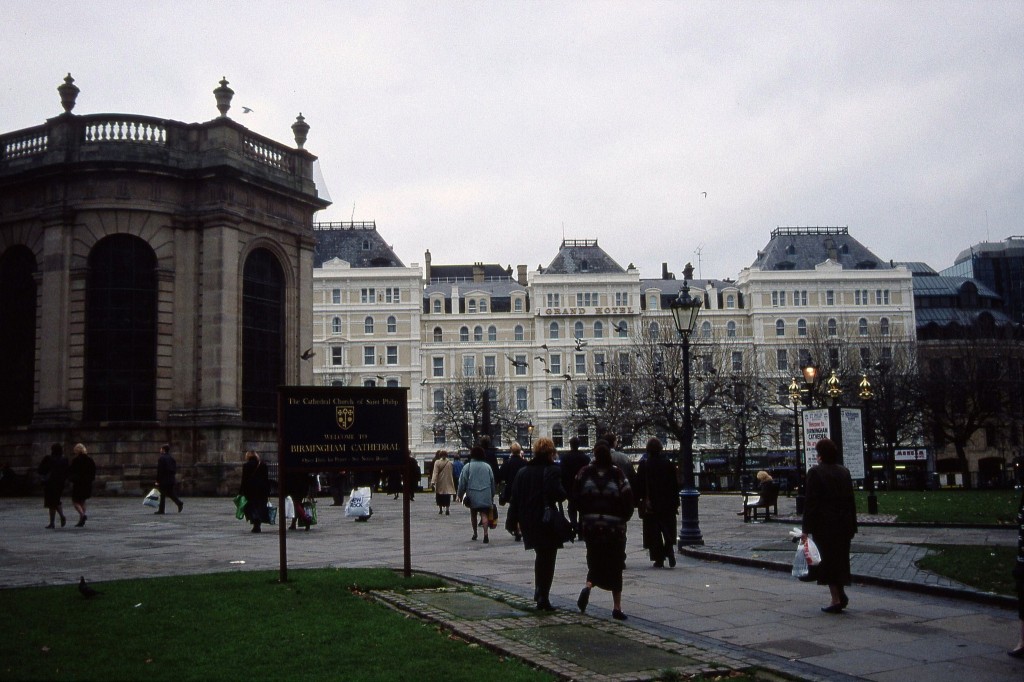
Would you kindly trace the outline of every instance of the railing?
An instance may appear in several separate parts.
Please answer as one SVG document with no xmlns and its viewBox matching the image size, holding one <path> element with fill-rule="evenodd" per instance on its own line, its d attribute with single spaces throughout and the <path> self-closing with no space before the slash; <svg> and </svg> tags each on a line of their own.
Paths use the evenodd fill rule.
<svg viewBox="0 0 1024 682">
<path fill-rule="evenodd" d="M 348 229 L 355 230 L 367 230 L 376 231 L 375 221 L 343 222 L 336 222 L 317 222 L 313 224 L 314 230 L 344 230 Z"/>
<path fill-rule="evenodd" d="M 848 226 L 818 226 L 796 227 L 783 227 L 779 226 L 770 234 L 773 238 L 779 236 L 819 235 L 843 235 L 848 234 Z"/>
<path fill-rule="evenodd" d="M 242 142 L 244 155 L 248 158 L 258 162 L 286 172 L 292 172 L 293 168 L 292 162 L 293 158 L 287 149 L 267 141 L 248 135 L 243 135 Z"/>
<path fill-rule="evenodd" d="M 163 121 L 143 118 L 118 116 L 105 119 L 90 119 L 86 121 L 83 130 L 83 143 L 112 142 L 124 142 L 146 144 L 167 145 L 167 128 Z"/>
<path fill-rule="evenodd" d="M 47 151 L 49 136 L 45 125 L 35 128 L 23 131 L 10 136 L 4 136 L 0 152 L 0 160 L 7 160 L 32 156 Z"/>
</svg>

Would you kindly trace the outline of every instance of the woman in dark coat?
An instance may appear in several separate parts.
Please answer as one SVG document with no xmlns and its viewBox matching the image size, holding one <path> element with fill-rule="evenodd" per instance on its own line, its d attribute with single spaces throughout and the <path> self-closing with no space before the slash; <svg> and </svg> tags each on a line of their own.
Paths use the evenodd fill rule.
<svg viewBox="0 0 1024 682">
<path fill-rule="evenodd" d="M 586 611 L 592 587 L 596 586 L 613 592 L 613 617 L 618 620 L 627 620 L 621 609 L 622 576 L 625 564 L 626 526 L 634 511 L 633 492 L 625 474 L 613 464 L 610 450 L 606 443 L 600 441 L 595 448 L 593 461 L 578 473 L 574 486 L 574 492 L 579 514 L 580 531 L 586 545 L 588 571 L 585 587 L 581 590 L 577 603 L 581 613 Z"/>
<path fill-rule="evenodd" d="M 245 462 L 242 468 L 240 492 L 247 500 L 244 512 L 246 517 L 253 526 L 251 533 L 261 533 L 261 523 L 270 522 L 267 508 L 270 484 L 268 470 L 266 465 L 255 451 L 250 450 L 245 453 Z"/>
<path fill-rule="evenodd" d="M 513 528 L 519 527 L 525 550 L 535 550 L 535 600 L 539 610 L 555 611 L 548 598 L 554 575 L 558 549 L 564 546 L 543 523 L 545 507 L 554 507 L 568 497 L 561 483 L 560 469 L 555 462 L 555 446 L 550 438 L 539 438 L 534 445 L 532 459 L 519 469 L 511 483 L 511 492 L 509 496 L 508 525 Z"/>
<path fill-rule="evenodd" d="M 821 439 L 816 445 L 818 464 L 808 471 L 805 487 L 805 504 L 802 529 L 804 542 L 810 534 L 819 549 L 821 560 L 817 576 L 818 585 L 828 585 L 831 596 L 831 605 L 821 608 L 825 613 L 839 614 L 848 604 L 848 598 L 843 587 L 851 584 L 850 551 L 852 539 L 857 531 L 856 510 L 851 476 L 848 470 L 839 463 L 839 452 L 834 442 L 828 439 Z"/>
<path fill-rule="evenodd" d="M 87 454 L 87 450 L 83 443 L 79 443 L 74 446 L 74 456 L 70 463 L 69 469 L 72 486 L 71 498 L 75 509 L 79 515 L 79 520 L 75 527 L 83 527 L 87 521 L 86 502 L 91 496 L 92 488 L 96 473 L 96 468 L 93 459 Z"/>
<path fill-rule="evenodd" d="M 680 504 L 677 466 L 664 454 L 662 444 L 658 438 L 651 438 L 646 445 L 647 456 L 639 463 L 637 474 L 637 488 L 633 494 L 639 498 L 638 508 L 644 510 L 642 523 L 643 533 L 643 546 L 649 550 L 650 558 L 655 568 L 663 568 L 666 558 L 670 567 L 675 567 L 674 545 L 677 533 L 677 515 Z"/>
<path fill-rule="evenodd" d="M 44 500 L 44 505 L 49 511 L 49 523 L 45 528 L 50 529 L 55 529 L 55 516 L 59 515 L 61 528 L 66 525 L 66 518 L 62 509 L 61 498 L 68 474 L 69 466 L 67 459 L 63 456 L 63 447 L 56 443 L 51 446 L 51 453 L 44 457 L 36 471 L 43 478 Z"/>
</svg>

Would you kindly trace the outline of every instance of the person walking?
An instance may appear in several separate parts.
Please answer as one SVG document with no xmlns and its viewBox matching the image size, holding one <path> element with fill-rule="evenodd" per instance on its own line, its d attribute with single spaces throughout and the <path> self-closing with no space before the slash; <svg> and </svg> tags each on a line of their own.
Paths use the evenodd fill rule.
<svg viewBox="0 0 1024 682">
<path fill-rule="evenodd" d="M 535 551 L 534 575 L 535 585 L 534 599 L 539 610 L 554 611 L 549 595 L 553 580 L 558 550 L 564 545 L 543 522 L 545 509 L 554 506 L 568 497 L 562 485 L 559 466 L 555 462 L 556 451 L 553 441 L 548 438 L 540 438 L 534 443 L 532 459 L 522 467 L 508 485 L 509 495 L 508 523 L 521 531 L 524 549 Z"/>
<path fill-rule="evenodd" d="M 66 525 L 66 517 L 63 512 L 61 498 L 68 474 L 69 467 L 68 460 L 64 457 L 62 445 L 56 443 L 51 446 L 50 454 L 44 457 L 37 470 L 43 481 L 44 505 L 48 510 L 49 516 L 49 523 L 45 528 L 50 529 L 55 529 L 55 517 L 59 515 L 61 528 Z"/>
<path fill-rule="evenodd" d="M 478 521 L 483 528 L 483 543 L 489 543 L 488 530 L 488 518 L 494 498 L 496 486 L 492 468 L 487 462 L 485 452 L 480 446 L 474 446 L 470 453 L 470 461 L 464 466 L 458 482 L 458 497 L 470 509 L 471 523 L 473 531 L 472 540 L 477 540 L 478 535 L 477 531 Z"/>
<path fill-rule="evenodd" d="M 635 491 L 636 483 L 636 473 L 631 460 L 626 454 L 615 449 L 618 439 L 616 434 L 609 431 L 601 437 L 608 445 L 613 463 L 622 470 L 631 486 Z"/>
<path fill-rule="evenodd" d="M 435 493 L 435 502 L 439 509 L 438 514 L 450 515 L 451 496 L 456 492 L 452 463 L 447 456 L 447 451 L 442 449 L 437 451 L 431 475 L 430 483 Z"/>
<path fill-rule="evenodd" d="M 813 539 L 821 555 L 817 578 L 818 585 L 828 585 L 832 602 L 821 610 L 830 614 L 837 614 L 847 607 L 849 600 L 843 588 L 851 584 L 850 556 L 851 541 L 857 530 L 857 521 L 852 479 L 849 471 L 839 463 L 839 450 L 831 439 L 821 439 L 815 445 L 818 463 L 807 472 L 802 530 L 802 539 L 805 543 L 809 535 Z"/>
<path fill-rule="evenodd" d="M 580 531 L 586 546 L 588 571 L 585 585 L 578 596 L 577 605 L 581 612 L 586 612 L 591 591 L 594 586 L 610 591 L 613 598 L 613 618 L 620 620 L 628 619 L 621 609 L 622 576 L 625 565 L 626 526 L 634 511 L 633 491 L 625 474 L 612 461 L 610 449 L 604 441 L 595 445 L 593 462 L 579 471 L 574 486 L 580 520 Z"/>
<path fill-rule="evenodd" d="M 86 501 L 91 497 L 93 484 L 96 474 L 96 467 L 93 459 L 88 455 L 86 447 L 81 443 L 77 443 L 73 449 L 74 456 L 69 464 L 69 472 L 72 483 L 72 489 L 71 496 L 74 508 L 79 515 L 79 519 L 75 526 L 83 528 L 87 520 L 86 507 Z"/>
<path fill-rule="evenodd" d="M 575 478 L 579 471 L 590 462 L 590 457 L 579 448 L 580 442 L 578 436 L 572 436 L 569 441 L 569 452 L 560 456 L 560 465 L 562 477 L 562 484 L 568 495 L 567 508 L 568 517 L 574 529 L 578 529 L 578 516 L 575 498 L 573 492 Z"/>
<path fill-rule="evenodd" d="M 291 530 L 296 530 L 298 525 L 304 526 L 305 530 L 309 532 L 312 520 L 306 513 L 303 503 L 310 491 L 310 477 L 305 471 L 289 471 L 285 479 L 285 486 L 286 496 L 291 498 L 294 511 L 289 528 Z"/>
<path fill-rule="evenodd" d="M 663 568 L 667 558 L 669 567 L 676 567 L 674 548 L 677 530 L 677 515 L 680 505 L 678 471 L 675 463 L 665 456 L 661 440 L 652 437 L 646 444 L 646 457 L 638 464 L 637 479 L 637 489 L 633 492 L 638 499 L 638 507 L 641 511 L 643 546 L 647 549 L 654 568 Z"/>
<path fill-rule="evenodd" d="M 157 466 L 157 487 L 160 493 L 159 507 L 155 514 L 165 514 L 165 499 L 169 498 L 177 505 L 179 514 L 183 508 L 183 502 L 175 495 L 176 475 L 176 461 L 170 453 L 170 444 L 161 445 Z"/>
<path fill-rule="evenodd" d="M 517 442 L 513 442 L 510 447 L 510 455 L 504 464 L 499 468 L 498 483 L 500 491 L 498 496 L 499 504 L 503 506 L 509 502 L 513 483 L 517 474 L 527 463 L 522 454 L 522 446 Z M 522 540 L 521 529 L 506 515 L 505 529 L 514 536 L 516 543 Z"/>
<path fill-rule="evenodd" d="M 244 511 L 245 516 L 253 526 L 251 532 L 260 534 L 262 523 L 269 522 L 267 507 L 270 486 L 267 466 L 262 460 L 256 451 L 250 450 L 245 452 L 245 462 L 242 468 L 240 489 L 239 493 L 247 499 Z"/>
<path fill-rule="evenodd" d="M 1022 493 L 1017 512 L 1016 520 L 1018 528 L 1018 541 L 1017 548 L 1018 552 L 1012 573 L 1015 583 L 1018 600 L 1018 616 L 1020 623 L 1019 639 L 1015 647 L 1007 652 L 1009 656 L 1019 659 L 1024 659 L 1024 493 Z"/>
</svg>

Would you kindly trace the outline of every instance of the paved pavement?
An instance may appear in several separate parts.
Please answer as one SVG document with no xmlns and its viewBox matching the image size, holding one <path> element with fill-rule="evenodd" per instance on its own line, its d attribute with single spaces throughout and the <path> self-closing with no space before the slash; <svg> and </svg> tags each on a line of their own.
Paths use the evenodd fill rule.
<svg viewBox="0 0 1024 682">
<path fill-rule="evenodd" d="M 397 605 L 438 621 L 488 645 L 534 661 L 567 679 L 644 679 L 639 663 L 631 671 L 589 670 L 564 656 L 562 661 L 524 633 L 571 633 L 584 624 L 589 637 L 614 636 L 613 641 L 645 647 L 653 662 L 655 648 L 684 656 L 689 670 L 758 666 L 806 680 L 864 679 L 891 682 L 962 680 L 1019 681 L 1024 675 L 1024 663 L 1007 657 L 1004 651 L 1014 644 L 1020 625 L 1009 601 L 969 593 L 965 587 L 915 568 L 912 562 L 925 552 L 918 542 L 1014 546 L 1014 529 L 935 529 L 887 525 L 862 527 L 854 545 L 853 570 L 859 577 L 850 591 L 850 608 L 838 617 L 821 613 L 818 607 L 828 602 L 825 588 L 798 582 L 785 571 L 794 551 L 786 536 L 791 524 L 777 522 L 746 524 L 735 513 L 741 504 L 738 496 L 706 495 L 700 499 L 701 528 L 706 544 L 681 557 L 675 569 L 653 569 L 640 545 L 639 521 L 632 521 L 622 606 L 630 619 L 624 624 L 610 620 L 611 596 L 596 589 L 586 616 L 579 615 L 574 604 L 586 573 L 584 547 L 572 546 L 560 552 L 552 595 L 558 613 L 552 616 L 527 613 L 514 630 L 497 616 L 470 621 L 465 611 L 419 597 L 389 597 Z M 186 497 L 184 513 L 155 516 L 140 498 L 98 498 L 91 501 L 88 525 L 45 531 L 46 514 L 37 498 L 0 498 L 0 588 L 37 585 L 73 585 L 81 574 L 94 583 L 115 579 L 219 571 L 276 570 L 280 566 L 277 529 L 257 535 L 233 517 L 230 499 Z M 485 597 L 529 611 L 533 556 L 504 532 L 494 531 L 490 545 L 472 541 L 467 512 L 459 506 L 448 516 L 438 515 L 431 494 L 419 494 L 411 506 L 412 570 L 443 575 Z M 321 498 L 319 526 L 286 534 L 290 569 L 325 566 L 402 568 L 401 501 L 376 495 L 372 520 L 355 524 Z M 779 510 L 791 516 L 793 500 L 782 499 Z"/>
</svg>

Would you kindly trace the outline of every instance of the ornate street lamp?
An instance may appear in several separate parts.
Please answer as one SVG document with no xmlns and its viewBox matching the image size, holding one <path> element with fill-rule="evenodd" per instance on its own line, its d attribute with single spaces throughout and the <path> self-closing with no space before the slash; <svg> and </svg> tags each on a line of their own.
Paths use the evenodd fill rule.
<svg viewBox="0 0 1024 682">
<path fill-rule="evenodd" d="M 813 408 L 814 404 L 814 396 L 820 377 L 819 370 L 809 358 L 807 363 L 802 369 L 804 385 L 803 389 L 796 385 L 797 390 L 794 394 L 792 390 L 796 383 L 795 378 L 791 385 L 791 396 L 795 394 L 799 397 L 799 402 L 805 406 Z M 806 443 L 802 449 L 803 456 L 799 462 L 798 481 L 798 490 L 796 498 L 796 512 L 801 515 L 804 511 L 805 501 L 804 493 L 806 474 Z M 796 402 L 794 402 L 795 419 L 798 424 L 797 407 Z"/>
<path fill-rule="evenodd" d="M 864 406 L 866 438 L 865 471 L 865 487 L 868 492 L 868 514 L 878 514 L 878 503 L 874 483 L 874 476 L 872 466 L 873 459 L 874 433 L 873 425 L 870 418 L 870 407 L 874 394 L 873 389 L 867 375 L 863 374 L 859 386 L 859 396 Z"/>
<path fill-rule="evenodd" d="M 678 539 L 679 547 L 704 544 L 699 525 L 699 512 L 698 508 L 699 494 L 695 484 L 692 446 L 694 438 L 691 411 L 690 372 L 689 342 L 690 336 L 694 329 L 703 302 L 702 298 L 695 298 L 690 295 L 688 284 L 685 279 L 676 299 L 671 303 L 670 308 L 676 329 L 682 340 L 683 382 L 684 402 L 682 452 L 683 488 L 680 493 L 682 514 Z"/>
<path fill-rule="evenodd" d="M 799 407 L 802 401 L 801 388 L 794 376 L 788 388 L 789 397 L 793 407 L 794 425 L 793 437 L 794 437 L 795 458 L 797 469 L 797 513 L 803 513 L 803 505 L 802 472 L 804 468 L 803 461 L 801 457 Z"/>
</svg>

